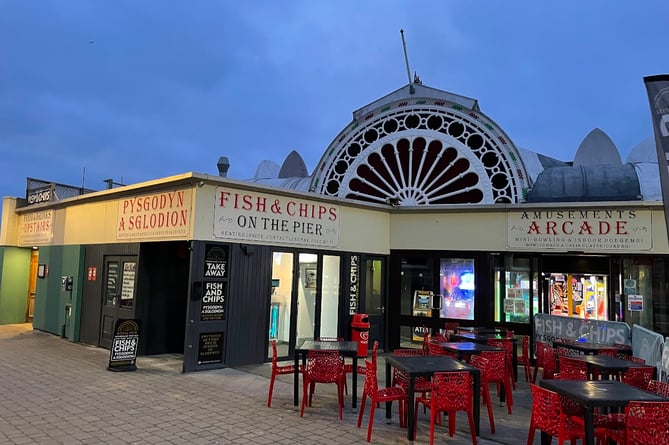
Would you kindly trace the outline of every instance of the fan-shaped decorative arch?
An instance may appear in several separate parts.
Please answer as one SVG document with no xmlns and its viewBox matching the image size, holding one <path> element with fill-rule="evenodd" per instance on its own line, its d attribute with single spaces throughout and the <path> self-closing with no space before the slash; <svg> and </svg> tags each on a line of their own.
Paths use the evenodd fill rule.
<svg viewBox="0 0 669 445">
<path fill-rule="evenodd" d="M 323 194 L 381 203 L 393 202 L 402 205 L 471 204 L 515 203 L 524 201 L 528 186 L 525 170 L 517 150 L 493 123 L 484 119 L 479 112 L 439 100 L 429 106 L 424 98 L 413 103 L 399 101 L 368 114 L 362 122 L 352 122 L 328 148 L 312 177 L 311 190 Z"/>
</svg>

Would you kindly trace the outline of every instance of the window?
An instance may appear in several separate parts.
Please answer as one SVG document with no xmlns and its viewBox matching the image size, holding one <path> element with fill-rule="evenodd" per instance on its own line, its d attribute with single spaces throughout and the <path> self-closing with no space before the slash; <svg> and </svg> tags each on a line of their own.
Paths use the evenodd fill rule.
<svg viewBox="0 0 669 445">
<path fill-rule="evenodd" d="M 443 258 L 440 261 L 440 292 L 442 300 L 441 309 L 441 317 L 446 318 L 469 320 L 474 320 L 475 294 L 475 263 L 473 259 Z"/>
</svg>

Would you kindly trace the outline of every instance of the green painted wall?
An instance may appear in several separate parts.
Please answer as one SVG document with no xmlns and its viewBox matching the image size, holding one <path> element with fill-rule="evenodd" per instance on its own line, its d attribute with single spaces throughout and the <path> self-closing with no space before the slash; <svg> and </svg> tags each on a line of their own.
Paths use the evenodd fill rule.
<svg viewBox="0 0 669 445">
<path fill-rule="evenodd" d="M 7 324 L 24 323 L 26 319 L 29 274 L 31 250 L 29 249 L 12 247 L 0 247 L 0 324 Z"/>
<path fill-rule="evenodd" d="M 48 265 L 48 276 L 42 279 L 38 278 L 35 300 L 33 323 L 34 328 L 66 337 L 72 341 L 79 341 L 79 332 L 82 280 L 84 276 L 84 249 L 80 246 L 56 246 L 40 247 L 39 263 Z M 74 280 L 72 292 L 62 290 L 62 280 L 63 276 L 72 276 Z M 66 308 L 69 304 L 71 308 L 70 315 L 66 315 Z"/>
</svg>

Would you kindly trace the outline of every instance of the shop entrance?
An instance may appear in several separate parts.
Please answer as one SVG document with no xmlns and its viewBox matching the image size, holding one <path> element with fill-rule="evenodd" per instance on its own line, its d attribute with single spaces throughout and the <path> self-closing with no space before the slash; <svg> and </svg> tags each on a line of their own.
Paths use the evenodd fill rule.
<svg viewBox="0 0 669 445">
<path fill-rule="evenodd" d="M 137 265 L 136 256 L 106 256 L 104 260 L 103 291 L 99 345 L 104 348 L 110 349 L 113 338 L 116 319 L 130 319 L 134 317 L 135 305 L 135 286 Z"/>
<path fill-rule="evenodd" d="M 319 337 L 338 337 L 339 317 L 339 301 L 341 257 L 334 255 L 315 254 L 303 252 L 273 251 L 272 256 L 272 281 L 269 314 L 268 337 L 268 358 L 272 356 L 271 341 L 276 340 L 278 356 L 284 358 L 291 357 L 296 344 L 304 340 Z"/>
</svg>

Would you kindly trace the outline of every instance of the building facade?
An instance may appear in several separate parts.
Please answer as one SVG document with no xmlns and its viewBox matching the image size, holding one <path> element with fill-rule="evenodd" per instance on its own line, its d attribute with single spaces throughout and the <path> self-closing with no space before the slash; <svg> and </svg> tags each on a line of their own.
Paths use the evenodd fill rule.
<svg viewBox="0 0 669 445">
<path fill-rule="evenodd" d="M 299 340 L 321 336 L 351 337 L 350 318 L 357 313 L 369 314 L 370 338 L 388 350 L 417 340 L 424 329 L 441 330 L 447 320 L 466 325 L 507 325 L 519 333 L 533 334 L 534 314 L 554 314 L 581 320 L 608 320 L 639 324 L 668 336 L 669 318 L 666 295 L 668 240 L 659 185 L 653 147 L 640 144 L 623 165 L 614 144 L 598 129 L 585 138 L 573 162 L 564 163 L 515 146 L 499 126 L 482 112 L 476 100 L 412 83 L 354 112 L 352 121 L 328 146 L 312 175 L 307 174 L 300 156 L 292 152 L 281 167 L 265 162 L 254 179 L 239 182 L 223 176 L 191 173 L 59 199 L 29 199 L 37 190 L 28 190 L 25 199 L 4 197 L 0 243 L 0 323 L 32 322 L 34 327 L 78 342 L 111 348 L 117 320 L 132 319 L 139 321 L 139 354 L 179 353 L 184 355 L 184 372 L 267 361 L 271 339 L 279 343 L 282 357 L 290 357 Z"/>
</svg>

